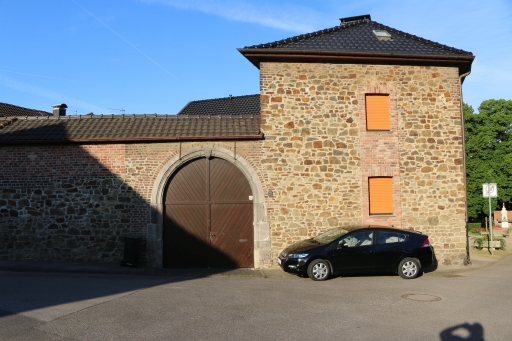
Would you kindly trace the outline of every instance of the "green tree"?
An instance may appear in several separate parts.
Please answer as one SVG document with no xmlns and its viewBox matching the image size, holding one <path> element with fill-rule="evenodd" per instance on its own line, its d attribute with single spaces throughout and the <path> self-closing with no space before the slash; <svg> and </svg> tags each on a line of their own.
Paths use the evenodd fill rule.
<svg viewBox="0 0 512 341">
<path fill-rule="evenodd" d="M 483 102 L 478 109 L 479 113 L 475 113 L 472 107 L 464 103 L 466 154 L 467 186 L 468 194 L 468 217 L 473 218 L 481 218 L 488 215 L 489 209 L 488 200 L 482 197 L 482 184 L 487 183 L 498 183 L 498 198 L 492 200 L 492 210 L 499 210 L 504 201 L 508 209 L 512 209 L 511 201 L 512 193 L 512 100 L 497 100 L 491 99 Z"/>
</svg>

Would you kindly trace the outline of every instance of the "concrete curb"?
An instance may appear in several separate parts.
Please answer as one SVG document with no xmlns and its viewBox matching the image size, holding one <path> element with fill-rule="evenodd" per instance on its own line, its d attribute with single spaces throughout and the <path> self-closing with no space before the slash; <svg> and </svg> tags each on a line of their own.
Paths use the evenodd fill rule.
<svg viewBox="0 0 512 341">
<path fill-rule="evenodd" d="M 439 275 L 454 274 L 465 273 L 488 267 L 493 266 L 501 262 L 505 259 L 512 256 L 510 253 L 505 255 L 497 256 L 493 256 L 487 255 L 483 257 L 480 255 L 475 257 L 471 256 L 471 264 L 463 266 L 443 266 L 433 273 Z"/>
</svg>

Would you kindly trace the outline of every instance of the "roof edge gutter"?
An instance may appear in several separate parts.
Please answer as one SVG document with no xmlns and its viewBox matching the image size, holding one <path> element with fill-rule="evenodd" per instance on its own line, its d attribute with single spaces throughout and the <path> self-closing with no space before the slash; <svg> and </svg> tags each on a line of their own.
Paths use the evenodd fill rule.
<svg viewBox="0 0 512 341">
<path fill-rule="evenodd" d="M 376 62 L 405 63 L 413 63 L 437 65 L 442 64 L 457 65 L 459 68 L 459 75 L 471 70 L 471 65 L 476 56 L 472 55 L 461 55 L 461 56 L 418 54 L 382 53 L 352 52 L 326 51 L 281 50 L 277 51 L 260 50 L 252 49 L 239 49 L 240 52 L 254 65 L 258 68 L 260 67 L 260 62 L 267 60 L 294 60 L 292 59 L 304 60 L 334 62 L 332 61 L 345 62 L 352 62 L 372 63 Z"/>
<path fill-rule="evenodd" d="M 247 49 L 239 48 L 238 51 L 245 56 L 248 55 L 271 55 L 275 56 L 282 55 L 304 55 L 302 56 L 311 55 L 334 56 L 346 56 L 369 57 L 405 58 L 418 59 L 428 59 L 451 60 L 462 60 L 466 61 L 470 60 L 474 60 L 475 56 L 473 55 L 445 55 L 423 54 L 388 53 L 378 52 L 371 53 L 365 52 L 352 52 L 342 51 L 320 50 L 316 51 L 306 50 L 300 50 L 280 49 L 276 50 L 264 49 Z"/>
<path fill-rule="evenodd" d="M 222 136 L 189 136 L 167 137 L 152 137 L 130 138 L 93 138 L 52 140 L 20 140 L 0 141 L 2 145 L 27 144 L 38 144 L 42 143 L 46 144 L 63 143 L 107 143 L 111 142 L 116 143 L 149 142 L 176 142 L 199 141 L 197 140 L 206 141 L 219 141 L 242 140 L 258 140 L 263 139 L 264 135 L 261 131 L 259 134 L 253 135 L 244 135 Z"/>
</svg>

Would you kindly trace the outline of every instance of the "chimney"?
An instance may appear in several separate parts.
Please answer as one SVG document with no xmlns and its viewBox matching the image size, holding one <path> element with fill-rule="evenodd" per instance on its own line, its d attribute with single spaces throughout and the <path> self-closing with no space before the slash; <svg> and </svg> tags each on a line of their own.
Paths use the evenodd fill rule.
<svg viewBox="0 0 512 341">
<path fill-rule="evenodd" d="M 364 14 L 366 15 L 355 16 L 343 18 L 340 18 L 340 25 L 342 25 L 353 21 L 362 20 L 371 20 L 371 18 L 370 14 Z"/>
<path fill-rule="evenodd" d="M 65 116 L 66 114 L 66 108 L 68 108 L 66 104 L 62 103 L 64 104 L 60 104 L 54 105 L 52 106 L 53 110 L 53 115 L 54 117 L 61 116 Z"/>
</svg>

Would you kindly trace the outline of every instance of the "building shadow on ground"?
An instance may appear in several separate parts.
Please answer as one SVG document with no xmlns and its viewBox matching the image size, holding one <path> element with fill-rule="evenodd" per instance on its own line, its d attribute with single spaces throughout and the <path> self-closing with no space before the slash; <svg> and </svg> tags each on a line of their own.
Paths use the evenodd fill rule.
<svg viewBox="0 0 512 341">
<path fill-rule="evenodd" d="M 130 275 L 130 270 L 124 271 L 126 276 L 118 276 L 112 285 L 112 275 L 124 260 L 125 240 L 127 236 L 140 238 L 140 247 L 136 250 L 138 266 L 145 267 L 153 256 L 148 248 L 148 226 L 151 222 L 151 204 L 139 194 L 133 184 L 136 174 L 132 174 L 132 183 L 125 182 L 124 177 L 127 171 L 123 153 L 130 144 L 80 143 L 65 142 L 69 136 L 67 122 L 63 120 L 45 123 L 38 127 L 10 133 L 5 131 L 1 133 L 0 161 L 3 165 L 0 177 L 0 270 L 6 270 L 2 263 L 9 263 L 10 270 L 21 270 L 25 267 L 36 268 L 39 262 L 42 271 L 66 271 L 65 264 L 76 266 L 72 274 L 35 275 L 19 272 L 11 275 L 17 278 L 18 282 L 2 280 L 0 284 L 0 309 L 14 313 L 19 313 L 67 303 L 92 300 L 139 290 L 155 285 L 222 273 L 236 266 L 236 262 L 228 256 L 204 243 L 205 238 L 200 239 L 183 230 L 178 233 L 188 244 L 207 251 L 209 256 L 221 261 L 224 267 L 199 270 L 165 271 L 153 274 L 165 274 L 173 276 L 140 278 Z M 86 272 L 89 264 L 101 264 L 96 268 L 107 274 L 96 276 L 94 282 L 86 280 L 86 276 L 79 274 L 81 266 Z M 179 223 L 173 222 L 174 229 L 180 230 Z M 35 278 L 39 278 L 37 286 L 33 285 Z M 32 141 L 39 138 L 38 144 Z M 60 142 L 50 141 L 57 138 Z M 20 269 L 14 265 L 17 261 Z"/>
<path fill-rule="evenodd" d="M 484 330 L 483 326 L 479 323 L 470 324 L 468 323 L 465 323 L 448 328 L 444 330 L 440 333 L 440 337 L 442 341 L 484 341 Z"/>
</svg>

